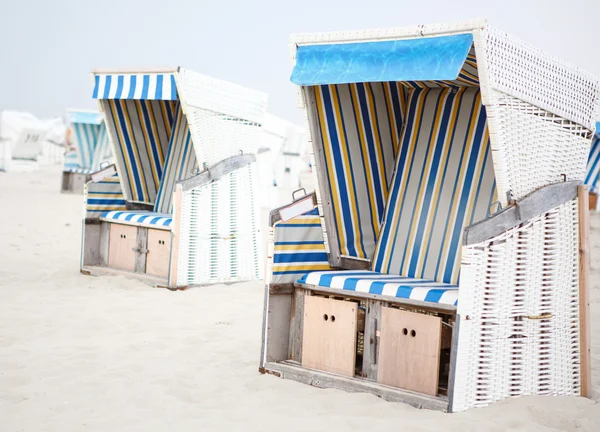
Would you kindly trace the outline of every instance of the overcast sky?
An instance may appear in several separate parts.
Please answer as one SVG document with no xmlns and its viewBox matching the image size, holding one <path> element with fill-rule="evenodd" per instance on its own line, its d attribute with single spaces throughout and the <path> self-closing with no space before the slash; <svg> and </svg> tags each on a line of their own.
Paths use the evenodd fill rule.
<svg viewBox="0 0 600 432">
<path fill-rule="evenodd" d="M 269 94 L 269 112 L 299 124 L 301 117 L 296 105 L 294 89 L 289 80 L 291 66 L 288 42 L 290 33 L 402 26 L 453 21 L 484 17 L 491 24 L 593 73 L 600 74 L 600 0 L 357 0 L 298 0 L 291 2 L 283 0 L 23 0 L 0 0 L 0 109 L 28 111 L 38 116 L 62 116 L 66 108 L 95 108 L 89 72 L 94 68 L 178 66 L 261 90 Z"/>
</svg>

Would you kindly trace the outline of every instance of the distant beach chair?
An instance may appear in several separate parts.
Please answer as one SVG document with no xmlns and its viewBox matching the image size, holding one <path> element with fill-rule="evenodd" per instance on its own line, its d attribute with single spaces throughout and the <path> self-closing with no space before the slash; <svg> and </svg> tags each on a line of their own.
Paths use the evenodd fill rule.
<svg viewBox="0 0 600 432">
<path fill-rule="evenodd" d="M 91 180 L 94 173 L 99 173 L 94 177 L 103 178 L 115 173 L 115 167 L 111 167 L 113 159 L 106 127 L 102 113 L 86 110 L 68 110 L 67 119 L 72 131 L 72 138 L 76 150 L 67 152 L 64 158 L 61 192 L 69 192 L 82 193 L 85 184 Z"/>
<path fill-rule="evenodd" d="M 590 206 L 590 210 L 598 211 L 600 206 L 600 201 L 597 199 L 600 192 L 600 123 L 596 123 L 596 132 L 593 139 L 587 165 L 587 171 L 585 179 L 585 184 L 588 186 L 590 195 L 589 200 Z"/>
<path fill-rule="evenodd" d="M 260 126 L 266 107 L 266 95 L 240 86 L 204 76 L 182 68 L 149 71 L 139 70 L 124 72 L 94 71 L 95 85 L 93 95 L 100 103 L 105 119 L 116 167 L 116 175 L 93 180 L 86 185 L 86 209 L 81 264 L 82 272 L 91 274 L 118 273 L 137 276 L 157 285 L 178 288 L 200 284 L 258 279 L 261 270 L 259 266 L 256 175 L 256 156 L 262 135 Z"/>
<path fill-rule="evenodd" d="M 298 85 L 309 128 L 317 180 L 316 192 L 271 213 L 260 371 L 320 387 L 372 393 L 387 400 L 404 402 L 419 407 L 453 412 L 483 406 L 503 398 L 526 395 L 591 395 L 588 295 L 588 194 L 583 183 L 600 93 L 599 80 L 479 21 L 461 23 L 363 31 L 319 33 L 293 36 L 294 65 L 291 81 Z"/>
<path fill-rule="evenodd" d="M 20 131 L 15 141 L 2 136 L 0 131 L 0 171 L 11 172 L 30 172 L 39 170 L 38 157 L 42 150 L 42 145 L 46 132 L 45 130 L 29 127 L 23 127 Z"/>
</svg>

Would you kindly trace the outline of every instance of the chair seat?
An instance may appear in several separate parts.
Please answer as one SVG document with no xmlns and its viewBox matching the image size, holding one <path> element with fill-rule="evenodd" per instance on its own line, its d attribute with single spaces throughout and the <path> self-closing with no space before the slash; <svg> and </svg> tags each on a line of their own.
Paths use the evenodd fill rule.
<svg viewBox="0 0 600 432">
<path fill-rule="evenodd" d="M 104 221 L 126 224 L 140 226 L 144 226 L 153 228 L 170 230 L 172 222 L 172 215 L 168 214 L 145 211 L 110 211 L 102 214 L 100 219 Z"/>
<path fill-rule="evenodd" d="M 368 271 L 339 270 L 341 271 L 310 272 L 297 281 L 303 284 L 374 294 L 399 298 L 403 298 L 441 304 L 457 305 L 458 299 L 458 286 L 429 280 L 413 278 Z"/>
</svg>

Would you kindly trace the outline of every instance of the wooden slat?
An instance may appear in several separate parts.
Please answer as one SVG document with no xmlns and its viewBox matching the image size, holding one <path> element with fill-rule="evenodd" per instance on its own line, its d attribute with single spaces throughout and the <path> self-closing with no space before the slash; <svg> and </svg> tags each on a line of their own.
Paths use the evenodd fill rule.
<svg viewBox="0 0 600 432">
<path fill-rule="evenodd" d="M 589 307 L 589 262 L 590 258 L 589 251 L 589 196 L 587 186 L 580 185 L 578 189 L 579 213 L 579 301 L 580 323 L 580 353 L 581 383 L 581 396 L 591 398 L 591 358 L 590 349 L 591 345 L 590 334 Z"/>
<path fill-rule="evenodd" d="M 148 236 L 148 228 L 142 227 L 137 227 L 137 234 L 135 251 L 135 273 L 146 273 L 147 246 Z"/>
<path fill-rule="evenodd" d="M 417 408 L 441 411 L 446 411 L 448 407 L 448 402 L 447 398 L 441 397 L 434 397 L 391 387 L 363 379 L 347 377 L 305 368 L 299 365 L 287 363 L 265 363 L 265 372 L 270 373 L 285 379 L 291 379 L 302 383 L 320 388 L 332 388 L 348 392 L 355 392 L 370 393 L 387 401 L 405 403 Z"/>
<path fill-rule="evenodd" d="M 292 296 L 291 316 L 290 323 L 289 350 L 289 359 L 301 362 L 302 360 L 302 341 L 304 317 L 304 310 L 305 294 L 307 291 L 300 289 L 296 289 Z"/>
<path fill-rule="evenodd" d="M 569 181 L 545 186 L 531 193 L 520 200 L 516 204 L 501 211 L 488 218 L 469 226 L 464 229 L 463 238 L 463 244 L 466 245 L 476 244 L 495 237 L 508 230 L 537 216 L 561 205 L 568 201 L 573 200 L 577 195 L 577 188 L 580 182 L 574 181 Z"/>
<path fill-rule="evenodd" d="M 313 296 L 306 296 L 304 304 L 304 315 L 302 343 L 302 366 L 352 377 L 355 373 L 358 303 L 342 301 Z"/>
<path fill-rule="evenodd" d="M 108 264 L 109 245 L 110 239 L 110 223 L 102 222 L 100 226 L 100 233 L 99 254 L 100 260 L 99 265 L 103 266 L 107 266 Z"/>
<path fill-rule="evenodd" d="M 265 358 L 267 362 L 276 361 L 287 360 L 289 355 L 290 316 L 291 311 L 292 295 L 269 295 L 267 309 L 265 312 L 266 326 L 265 337 L 266 341 L 265 346 Z"/>
<path fill-rule="evenodd" d="M 409 312 L 391 308 L 383 307 L 379 353 L 378 382 L 388 385 L 434 396 L 438 393 L 439 372 L 441 341 L 441 318 L 433 316 Z"/>
<path fill-rule="evenodd" d="M 370 299 L 366 301 L 365 327 L 364 334 L 362 371 L 363 377 L 374 380 L 377 380 L 378 370 L 378 358 L 379 336 L 379 332 L 381 328 L 381 314 L 382 302 Z"/>
</svg>

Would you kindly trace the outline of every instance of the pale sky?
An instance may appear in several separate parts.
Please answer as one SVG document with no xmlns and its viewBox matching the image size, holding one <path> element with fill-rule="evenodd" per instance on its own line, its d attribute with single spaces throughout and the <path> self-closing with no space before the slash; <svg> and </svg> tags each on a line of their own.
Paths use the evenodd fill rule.
<svg viewBox="0 0 600 432">
<path fill-rule="evenodd" d="M 299 32 L 350 30 L 447 22 L 483 17 L 494 26 L 595 74 L 600 74 L 600 0 L 363 0 L 297 0 L 293 2 L 282 0 L 211 0 L 0 0 L 0 109 L 28 111 L 40 117 L 63 116 L 67 108 L 94 108 L 90 71 L 95 68 L 181 66 L 269 93 L 269 112 L 300 124 L 301 115 L 296 106 L 294 88 L 289 80 L 291 70 L 289 34 Z"/>
</svg>

